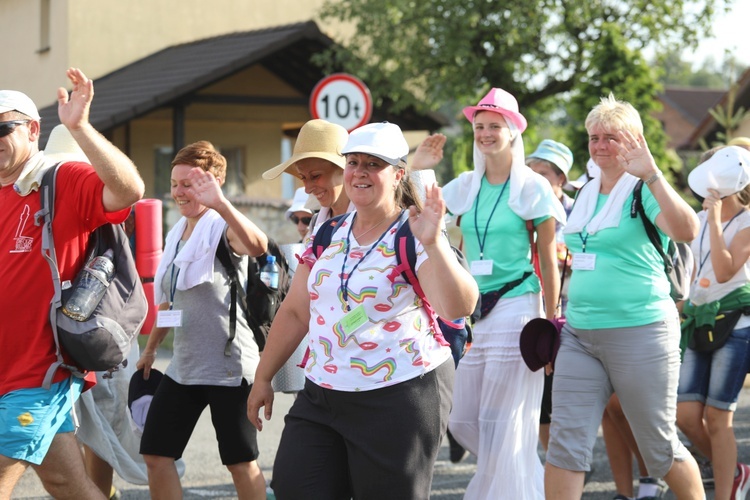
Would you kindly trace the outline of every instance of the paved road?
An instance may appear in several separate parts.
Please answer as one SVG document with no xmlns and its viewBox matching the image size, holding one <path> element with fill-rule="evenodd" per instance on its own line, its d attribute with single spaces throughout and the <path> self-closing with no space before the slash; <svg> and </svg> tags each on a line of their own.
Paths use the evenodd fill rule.
<svg viewBox="0 0 750 500">
<path fill-rule="evenodd" d="M 232 499 L 236 497 L 229 474 L 221 464 L 209 415 L 207 411 L 201 417 L 192 439 L 185 452 L 186 471 L 183 481 L 185 499 Z M 472 455 L 459 464 L 452 464 L 448 459 L 447 441 L 443 445 L 436 464 L 431 498 L 437 500 L 460 500 L 476 466 L 476 459 Z M 294 401 L 291 395 L 277 394 L 274 417 L 259 436 L 260 456 L 259 462 L 266 478 L 270 478 L 276 448 L 283 425 L 283 416 Z M 611 500 L 615 493 L 602 439 L 598 437 L 595 449 L 595 469 L 590 482 L 586 485 L 583 500 Z M 750 388 L 745 387 L 740 397 L 740 406 L 735 417 L 735 426 L 741 461 L 750 463 Z M 12 498 L 25 499 L 39 499 L 48 498 L 34 472 L 29 469 L 20 481 Z M 115 484 L 122 492 L 122 500 L 140 500 L 149 498 L 147 486 L 130 485 L 115 476 Z M 166 361 L 162 356 L 157 367 L 163 369 Z M 713 499 L 713 490 L 707 490 L 707 499 Z M 675 499 L 669 492 L 666 498 Z"/>
</svg>

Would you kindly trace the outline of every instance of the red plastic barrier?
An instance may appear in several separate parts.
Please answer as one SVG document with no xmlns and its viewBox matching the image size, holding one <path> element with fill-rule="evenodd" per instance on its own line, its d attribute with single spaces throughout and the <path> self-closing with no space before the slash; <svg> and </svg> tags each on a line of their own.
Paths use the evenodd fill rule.
<svg viewBox="0 0 750 500">
<path fill-rule="evenodd" d="M 153 280 L 162 254 L 163 245 L 162 230 L 162 201 L 155 199 L 143 199 L 135 204 L 135 220 L 136 248 L 135 255 L 136 265 L 139 275 L 142 279 L 149 305 L 148 315 L 140 334 L 149 334 L 155 322 L 157 308 L 154 304 L 154 284 Z"/>
</svg>

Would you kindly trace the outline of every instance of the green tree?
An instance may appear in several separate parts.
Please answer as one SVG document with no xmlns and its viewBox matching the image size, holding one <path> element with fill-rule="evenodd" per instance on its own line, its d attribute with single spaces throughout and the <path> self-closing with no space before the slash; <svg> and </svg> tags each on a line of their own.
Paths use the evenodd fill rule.
<svg viewBox="0 0 750 500">
<path fill-rule="evenodd" d="M 376 102 L 388 96 L 396 110 L 413 104 L 418 109 L 435 109 L 447 101 L 472 102 L 494 85 L 514 93 L 522 110 L 544 99 L 571 91 L 593 71 L 592 57 L 607 25 L 619 25 L 629 46 L 638 51 L 648 45 L 661 49 L 678 44 L 682 47 L 694 46 L 698 37 L 708 31 L 716 8 L 730 4 L 731 0 L 484 0 L 330 0 L 321 10 L 321 17 L 345 22 L 352 26 L 352 35 L 331 53 L 322 54 L 317 60 L 356 74 L 370 86 Z"/>
<path fill-rule="evenodd" d="M 660 122 L 652 117 L 653 113 L 660 110 L 661 104 L 653 97 L 661 93 L 662 87 L 656 80 L 654 73 L 639 52 L 628 49 L 623 40 L 623 35 L 619 26 L 605 23 L 602 27 L 602 36 L 592 55 L 592 67 L 597 69 L 580 82 L 571 98 L 568 108 L 572 126 L 568 130 L 570 147 L 575 157 L 581 159 L 576 163 L 582 167 L 589 158 L 588 147 L 588 136 L 584 125 L 586 117 L 593 107 L 599 103 L 601 98 L 611 93 L 618 99 L 629 102 L 639 112 L 644 128 L 644 135 L 658 165 L 663 171 L 676 167 L 672 158 L 665 153 L 666 137 Z"/>
<path fill-rule="evenodd" d="M 745 68 L 738 62 L 736 57 L 730 52 L 726 52 L 722 63 L 718 63 L 714 57 L 707 57 L 695 70 L 691 63 L 682 59 L 681 49 L 671 49 L 655 58 L 653 66 L 659 71 L 659 80 L 663 85 L 724 89 L 728 89 L 732 81 L 736 81 Z"/>
</svg>

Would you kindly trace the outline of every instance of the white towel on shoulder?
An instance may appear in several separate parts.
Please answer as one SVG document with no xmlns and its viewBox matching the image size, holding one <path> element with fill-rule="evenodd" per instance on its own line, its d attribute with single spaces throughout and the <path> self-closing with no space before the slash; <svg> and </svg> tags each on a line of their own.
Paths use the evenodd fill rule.
<svg viewBox="0 0 750 500">
<path fill-rule="evenodd" d="M 176 285 L 177 290 L 186 290 L 203 283 L 213 280 L 215 254 L 227 223 L 215 210 L 208 209 L 206 213 L 200 218 L 188 240 L 174 258 L 174 263 L 179 269 Z M 172 261 L 172 257 L 175 253 L 179 242 L 187 225 L 187 219 L 182 217 L 167 234 L 164 252 L 155 276 L 155 304 L 160 304 L 169 300 L 162 290 L 162 284 L 163 278 Z"/>
<path fill-rule="evenodd" d="M 561 223 L 566 223 L 566 215 L 563 207 L 554 194 L 548 181 L 525 165 L 522 139 L 519 133 L 511 145 L 513 159 L 509 179 L 510 184 L 508 206 L 516 214 L 524 220 L 532 220 L 549 214 Z M 464 172 L 443 187 L 442 191 L 448 210 L 454 215 L 460 215 L 470 210 L 479 192 L 486 169 L 484 156 L 474 143 L 474 170 L 470 172 Z"/>
<path fill-rule="evenodd" d="M 594 234 L 600 230 L 619 226 L 621 218 L 623 206 L 635 187 L 639 179 L 631 174 L 625 172 L 614 186 L 601 210 L 594 216 L 601 186 L 601 177 L 596 177 L 583 186 L 579 192 L 566 226 L 562 231 L 566 234 L 579 233 L 585 230 L 589 234 Z"/>
</svg>

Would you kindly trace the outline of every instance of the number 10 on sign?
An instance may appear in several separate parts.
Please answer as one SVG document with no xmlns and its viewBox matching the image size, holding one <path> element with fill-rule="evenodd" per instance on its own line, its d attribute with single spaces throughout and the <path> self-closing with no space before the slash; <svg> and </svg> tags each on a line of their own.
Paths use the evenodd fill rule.
<svg viewBox="0 0 750 500">
<path fill-rule="evenodd" d="M 359 79 L 351 75 L 340 73 L 323 78 L 314 88 L 310 98 L 310 110 L 313 118 L 322 119 L 338 124 L 351 131 L 369 122 L 372 112 L 372 100 L 370 92 L 366 85 Z"/>
</svg>

